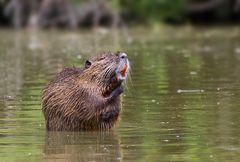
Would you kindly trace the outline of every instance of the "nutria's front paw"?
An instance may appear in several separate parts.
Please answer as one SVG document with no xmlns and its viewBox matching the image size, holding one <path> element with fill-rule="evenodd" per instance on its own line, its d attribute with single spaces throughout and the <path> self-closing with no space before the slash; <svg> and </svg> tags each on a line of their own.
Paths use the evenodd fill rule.
<svg viewBox="0 0 240 162">
<path fill-rule="evenodd" d="M 124 89 L 122 85 L 120 85 L 111 93 L 116 93 L 117 96 L 121 94 L 122 92 L 123 94 Z"/>
<path fill-rule="evenodd" d="M 105 122 L 109 122 L 110 120 L 111 119 L 117 117 L 119 113 L 119 111 L 111 111 L 109 112 L 103 112 L 100 116 L 101 121 Z"/>
<path fill-rule="evenodd" d="M 121 94 L 123 91 L 124 90 L 122 85 L 120 85 L 115 89 L 113 90 L 108 98 L 108 102 L 109 100 L 110 102 Z"/>
</svg>

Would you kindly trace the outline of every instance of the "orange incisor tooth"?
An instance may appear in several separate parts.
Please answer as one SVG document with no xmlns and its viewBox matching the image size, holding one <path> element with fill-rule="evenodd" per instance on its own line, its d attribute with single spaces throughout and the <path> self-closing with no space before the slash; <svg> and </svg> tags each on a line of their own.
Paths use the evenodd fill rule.
<svg viewBox="0 0 240 162">
<path fill-rule="evenodd" d="M 124 76 L 126 72 L 127 68 L 127 64 L 125 64 L 124 63 L 123 68 L 121 72 L 121 75 Z"/>
</svg>

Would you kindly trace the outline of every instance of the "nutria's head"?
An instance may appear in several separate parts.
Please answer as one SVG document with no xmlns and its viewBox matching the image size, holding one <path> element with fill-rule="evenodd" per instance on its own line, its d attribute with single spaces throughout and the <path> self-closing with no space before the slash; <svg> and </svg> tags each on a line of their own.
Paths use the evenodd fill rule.
<svg viewBox="0 0 240 162">
<path fill-rule="evenodd" d="M 126 53 L 120 52 L 116 52 L 118 53 L 109 53 L 94 57 L 86 61 L 85 64 L 81 79 L 82 78 L 84 78 L 84 81 L 90 82 L 98 84 L 101 88 L 103 92 L 103 93 L 107 93 L 123 82 L 126 79 L 130 66 Z"/>
</svg>

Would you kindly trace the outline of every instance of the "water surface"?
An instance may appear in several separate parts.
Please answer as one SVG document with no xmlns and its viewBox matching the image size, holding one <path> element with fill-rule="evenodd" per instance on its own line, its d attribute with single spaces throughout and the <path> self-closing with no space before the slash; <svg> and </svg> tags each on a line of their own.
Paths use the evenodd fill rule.
<svg viewBox="0 0 240 162">
<path fill-rule="evenodd" d="M 90 31 L 58 31 L 54 30 L 39 32 L 28 30 L 17 31 L 1 29 L 0 50 L 0 162 L 50 161 L 124 161 L 197 162 L 207 161 L 212 162 L 240 162 L 240 108 L 240 27 L 206 28 L 180 27 L 176 28 L 162 27 L 153 29 L 141 28 L 130 29 L 127 35 L 121 31 L 108 33 L 94 33 Z M 81 67 L 85 59 L 101 51 L 110 51 L 122 50 L 127 53 L 132 66 L 131 79 L 128 80 L 123 97 L 123 109 L 119 125 L 109 132 L 46 132 L 41 109 L 41 90 L 50 78 L 64 67 L 71 66 Z"/>
</svg>

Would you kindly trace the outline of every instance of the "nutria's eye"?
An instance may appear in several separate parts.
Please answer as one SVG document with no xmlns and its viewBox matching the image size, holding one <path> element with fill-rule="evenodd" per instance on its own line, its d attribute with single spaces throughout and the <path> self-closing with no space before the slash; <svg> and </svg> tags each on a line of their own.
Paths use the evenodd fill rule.
<svg viewBox="0 0 240 162">
<path fill-rule="evenodd" d="M 89 68 L 90 67 L 92 63 L 88 60 L 86 60 L 85 64 L 85 68 Z"/>
<path fill-rule="evenodd" d="M 127 54 L 125 53 L 120 53 L 119 57 L 122 59 L 123 59 L 127 58 Z"/>
</svg>

